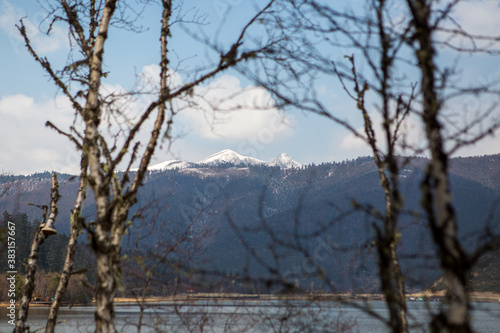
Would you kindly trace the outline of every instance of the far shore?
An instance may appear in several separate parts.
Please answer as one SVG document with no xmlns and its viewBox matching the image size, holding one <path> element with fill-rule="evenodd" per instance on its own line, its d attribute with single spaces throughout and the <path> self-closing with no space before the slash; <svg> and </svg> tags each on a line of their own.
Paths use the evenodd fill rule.
<svg viewBox="0 0 500 333">
<path fill-rule="evenodd" d="M 201 300 L 214 301 L 225 301 L 230 300 L 253 301 L 278 300 L 298 300 L 321 301 L 384 301 L 383 294 L 358 294 L 354 295 L 348 294 L 288 294 L 284 295 L 280 294 L 250 294 L 228 293 L 186 293 L 184 294 L 178 294 L 170 296 L 158 296 L 146 297 L 143 301 L 147 304 L 174 303 L 181 303 L 192 302 Z M 444 298 L 445 291 L 431 292 L 426 291 L 408 294 L 406 296 L 408 301 L 415 301 L 440 300 Z M 470 296 L 472 302 L 500 303 L 500 294 L 489 292 L 473 292 Z M 117 297 L 113 300 L 116 305 L 133 304 L 137 304 L 141 302 L 141 298 L 127 298 Z M 31 302 L 29 307 L 46 307 L 50 306 L 50 302 Z M 11 304 L 7 302 L 0 302 L 0 306 L 5 307 Z M 17 301 L 16 308 L 20 305 Z M 82 305 L 92 305 L 96 303 L 94 303 Z M 77 303 L 71 306 L 79 306 Z"/>
<path fill-rule="evenodd" d="M 148 304 L 178 302 L 190 302 L 202 300 L 215 301 L 235 300 L 250 301 L 275 300 L 299 300 L 322 301 L 384 301 L 383 294 L 358 294 L 354 295 L 346 294 L 288 294 L 284 295 L 278 294 L 249 294 L 227 293 L 187 293 L 169 296 L 159 297 L 145 297 L 144 302 Z M 408 302 L 412 299 L 416 301 L 423 300 L 438 300 L 444 298 L 445 291 L 437 292 L 419 292 L 406 295 Z M 500 294 L 489 292 L 474 292 L 470 294 L 472 302 L 479 302 L 500 303 Z M 128 304 L 141 302 L 141 298 L 114 298 L 115 304 Z"/>
</svg>

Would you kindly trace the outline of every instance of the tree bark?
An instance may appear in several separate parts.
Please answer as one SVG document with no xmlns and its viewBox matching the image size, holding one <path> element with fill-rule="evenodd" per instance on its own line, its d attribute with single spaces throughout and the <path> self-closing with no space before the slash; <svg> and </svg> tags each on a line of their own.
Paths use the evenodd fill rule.
<svg viewBox="0 0 500 333">
<path fill-rule="evenodd" d="M 115 295 L 116 285 L 115 275 L 109 252 L 103 251 L 96 251 L 97 277 L 97 281 L 98 283 L 96 293 L 96 311 L 95 315 L 96 325 L 96 332 L 103 332 L 112 333 L 116 332 L 114 321 L 114 317 L 113 300 Z"/>
<path fill-rule="evenodd" d="M 96 250 L 97 276 L 98 284 L 96 292 L 96 332 L 116 332 L 114 325 L 113 300 L 115 287 L 114 276 L 108 255 L 107 235 L 110 231 L 109 208 L 109 190 L 104 178 L 101 168 L 101 158 L 98 129 L 101 119 L 101 106 L 99 100 L 99 90 L 101 83 L 104 47 L 108 34 L 110 22 L 116 7 L 117 0 L 106 0 L 92 54 L 89 60 L 90 70 L 88 95 L 83 117 L 85 124 L 84 154 L 87 154 L 89 170 L 89 182 L 94 192 L 97 213 L 96 228 L 92 242 Z"/>
<path fill-rule="evenodd" d="M 150 139 L 141 159 L 140 165 L 132 183 L 130 190 L 124 194 L 115 192 L 115 197 L 110 205 L 109 198 L 109 190 L 103 188 L 113 181 L 109 179 L 100 179 L 99 150 L 95 145 L 94 159 L 90 161 L 90 175 L 95 181 L 94 192 L 96 199 L 98 217 L 95 230 L 92 236 L 92 245 L 96 253 L 98 285 L 96 291 L 96 332 L 115 332 L 113 302 L 118 282 L 121 276 L 120 260 L 122 239 L 125 231 L 127 218 L 130 207 L 136 202 L 136 194 L 147 171 L 147 167 L 155 150 L 165 118 L 166 107 L 165 103 L 170 97 L 167 80 L 168 76 L 167 40 L 170 33 L 169 28 L 171 12 L 171 0 L 163 1 L 162 23 L 160 39 L 161 43 L 160 80 L 160 94 L 157 105 L 158 111 Z M 95 123 L 90 120 L 87 124 L 92 133 Z M 113 178 L 113 173 L 108 176 Z"/>
<path fill-rule="evenodd" d="M 31 245 L 31 249 L 26 268 L 26 277 L 23 289 L 23 294 L 14 333 L 23 333 L 30 328 L 25 326 L 28 317 L 29 305 L 35 286 L 35 277 L 37 269 L 37 262 L 40 249 L 43 243 L 48 236 L 42 230 L 43 227 L 48 227 L 52 228 L 53 223 L 54 223 L 58 213 L 57 204 L 59 197 L 57 176 L 53 172 L 51 179 L 51 198 L 49 215 L 45 221 L 45 216 L 39 227 L 38 227 Z"/>
<path fill-rule="evenodd" d="M 408 0 L 416 31 L 415 37 L 419 44 L 416 52 L 421 74 L 421 89 L 423 97 L 423 110 L 422 117 L 431 157 L 423 187 L 424 197 L 423 201 L 430 225 L 434 241 L 437 246 L 440 260 L 444 273 L 448 302 L 447 309 L 435 316 L 431 324 L 431 331 L 436 332 L 471 332 L 468 287 L 468 282 L 470 270 L 467 257 L 461 246 L 458 236 L 455 213 L 453 206 L 448 174 L 448 156 L 445 150 L 441 124 L 439 120 L 440 103 L 435 82 L 436 66 L 434 61 L 435 53 L 432 37 L 433 29 L 430 23 L 431 11 L 431 3 L 421 0 Z"/>
<path fill-rule="evenodd" d="M 86 194 L 87 171 L 88 163 L 86 156 L 82 154 L 80 181 L 77 197 L 70 219 L 70 236 L 68 242 L 67 251 L 63 268 L 53 302 L 52 302 L 46 326 L 46 333 L 53 333 L 55 329 L 58 312 L 62 298 L 66 291 L 70 279 L 75 257 L 78 242 L 78 238 L 81 232 L 82 227 L 79 220 L 81 211 Z"/>
</svg>

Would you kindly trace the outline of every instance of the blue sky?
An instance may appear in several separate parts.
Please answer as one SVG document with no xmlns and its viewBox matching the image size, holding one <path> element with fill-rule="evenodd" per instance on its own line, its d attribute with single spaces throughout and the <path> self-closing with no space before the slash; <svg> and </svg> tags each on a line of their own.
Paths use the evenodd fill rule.
<svg viewBox="0 0 500 333">
<path fill-rule="evenodd" d="M 57 63 L 64 64 L 68 50 L 67 33 L 62 25 L 56 25 L 50 38 L 39 32 L 47 24 L 43 22 L 44 14 L 35 0 L 0 0 L 0 141 L 0 172 L 20 174 L 49 170 L 76 172 L 79 159 L 72 146 L 64 137 L 58 135 L 43 125 L 48 120 L 67 127 L 73 119 L 70 105 L 59 93 L 39 66 L 28 53 L 14 26 L 24 16 L 35 46 L 40 53 Z M 234 98 L 222 105 L 227 108 L 262 101 L 268 106 L 268 110 L 259 112 L 243 109 L 232 113 L 216 114 L 193 110 L 184 111 L 174 120 L 176 133 L 183 135 L 174 142 L 169 151 L 165 146 L 155 155 L 153 163 L 174 159 L 196 161 L 226 148 L 264 160 L 269 160 L 284 152 L 302 164 L 339 161 L 369 154 L 369 150 L 341 127 L 316 115 L 297 112 L 284 113 L 273 107 L 273 101 L 265 90 L 255 87 L 235 71 L 226 71 L 214 80 L 200 87 L 198 91 L 211 99 L 220 99 L 245 89 Z M 141 78 L 155 72 L 159 57 L 157 28 L 160 20 L 158 8 L 149 8 L 142 15 L 143 33 L 134 33 L 115 29 L 110 32 L 108 49 L 105 54 L 105 65 L 110 74 L 105 83 L 106 88 L 118 90 L 132 88 L 138 74 Z M 189 25 L 189 29 L 199 36 L 205 35 L 225 46 L 237 37 L 242 24 L 252 17 L 262 1 L 224 0 L 198 1 L 184 1 L 183 9 L 190 15 L 192 7 L 200 15 L 205 15 L 205 26 Z M 172 33 L 171 48 L 175 53 L 171 64 L 178 70 L 174 78 L 180 83 L 189 80 L 189 70 L 217 60 L 215 56 L 206 46 L 192 40 L 177 23 Z M 479 33 L 500 33 L 500 11 L 496 1 L 475 1 L 466 3 L 457 9 L 456 16 L 465 27 Z M 458 59 L 464 82 L 474 84 L 500 79 L 500 62 L 493 57 L 469 57 L 465 55 Z M 325 80 L 315 88 L 323 102 L 358 127 L 362 125 L 355 107 L 337 82 Z M 461 156 L 500 153 L 500 140 L 497 134 L 481 143 L 458 152 Z M 473 108 L 493 101 L 470 98 L 454 102 L 462 106 L 468 103 Z M 176 58 L 188 60 L 177 67 Z M 443 52 L 442 61 L 448 61 L 447 54 Z M 343 54 L 339 52 L 336 60 L 342 60 Z M 420 140 L 416 129 L 414 140 Z M 223 19 L 227 8 L 230 15 Z M 416 120 L 414 126 L 420 126 Z"/>
</svg>

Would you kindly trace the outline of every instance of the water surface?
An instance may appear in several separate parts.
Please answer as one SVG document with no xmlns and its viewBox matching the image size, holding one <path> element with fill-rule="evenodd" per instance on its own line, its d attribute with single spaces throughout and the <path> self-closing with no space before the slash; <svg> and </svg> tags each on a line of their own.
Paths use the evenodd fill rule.
<svg viewBox="0 0 500 333">
<path fill-rule="evenodd" d="M 142 319 L 141 332 L 292 332 L 388 332 L 388 329 L 383 322 L 374 318 L 359 307 L 365 307 L 386 318 L 387 312 L 384 302 L 378 302 L 343 304 L 335 302 L 320 302 L 296 301 L 201 301 L 179 304 L 158 304 L 147 308 Z M 58 318 L 59 323 L 56 328 L 57 333 L 93 332 L 95 328 L 94 319 L 94 307 L 61 308 Z M 473 303 L 473 326 L 476 331 L 482 333 L 496 333 L 500 331 L 500 305 L 495 303 Z M 440 305 L 439 303 L 409 302 L 408 306 L 412 328 L 410 332 L 429 332 L 425 325 Z M 134 304 L 115 306 L 116 325 L 119 332 L 137 332 L 141 308 Z M 28 323 L 32 331 L 39 329 L 43 332 L 49 308 L 31 307 Z M 3 319 L 0 323 L 0 332 L 11 332 L 13 327 L 8 324 L 7 309 L 2 307 L 0 314 Z"/>
</svg>

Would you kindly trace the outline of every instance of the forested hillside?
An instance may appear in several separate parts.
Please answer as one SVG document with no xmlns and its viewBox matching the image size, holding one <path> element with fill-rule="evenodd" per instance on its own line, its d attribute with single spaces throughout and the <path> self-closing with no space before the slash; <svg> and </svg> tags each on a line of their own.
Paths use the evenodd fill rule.
<svg viewBox="0 0 500 333">
<path fill-rule="evenodd" d="M 0 222 L 0 229 L 2 242 L 0 244 L 1 253 L 0 260 L 0 266 L 4 268 L 4 271 L 17 271 L 18 278 L 16 278 L 16 295 L 20 295 L 22 283 L 22 278 L 25 273 L 25 268 L 29 256 L 32 240 L 40 222 L 38 219 L 30 220 L 27 214 L 21 213 L 14 214 L 4 211 L 2 220 Z M 59 277 L 58 273 L 62 270 L 68 239 L 66 234 L 57 234 L 47 239 L 40 251 L 38 261 L 37 283 L 35 290 L 35 295 L 39 298 L 53 297 Z M 88 279 L 91 281 L 95 279 L 94 263 L 90 254 L 82 243 L 77 252 L 77 259 L 74 271 L 81 271 L 82 274 L 75 275 L 72 283 L 65 298 L 67 302 L 85 303 L 91 300 L 90 293 L 82 283 Z M 9 221 L 11 228 L 13 224 L 15 233 L 8 241 L 15 240 L 15 269 L 7 268 L 7 258 L 7 227 Z M 2 277 L 0 285 L 0 291 L 6 291 L 0 293 L 0 301 L 7 301 L 8 289 L 7 280 Z"/>
<path fill-rule="evenodd" d="M 374 228 L 379 222 L 373 212 L 382 209 L 384 204 L 377 171 L 371 158 L 366 157 L 339 163 L 326 163 L 291 169 L 259 165 L 247 166 L 229 164 L 150 172 L 138 197 L 138 205 L 130 217 L 134 221 L 124 241 L 127 258 L 124 268 L 125 285 L 133 286 L 146 277 L 145 271 L 157 259 L 162 264 L 155 266 L 156 284 L 151 282 L 151 292 L 163 293 L 168 291 L 161 286 L 167 285 L 187 289 L 204 289 L 192 279 L 179 279 L 178 270 L 226 275 L 262 277 L 262 288 L 270 288 L 276 273 L 303 287 L 315 289 L 329 289 L 325 281 L 333 282 L 335 290 L 378 291 L 376 258 L 373 251 Z M 497 205 L 500 191 L 500 155 L 453 159 L 451 179 L 461 235 L 471 251 L 485 235 L 485 227 L 498 228 L 500 217 Z M 439 265 L 431 259 L 434 249 L 420 207 L 420 185 L 425 159 L 417 158 L 408 161 L 399 178 L 405 199 L 404 213 L 400 222 L 401 240 L 398 247 L 410 290 L 425 288 L 439 277 Z M 20 264 L 27 255 L 29 241 L 41 212 L 25 203 L 47 204 L 49 196 L 50 175 L 46 173 L 29 176 L 15 176 L 1 179 L 4 195 L 0 200 L 0 209 L 5 212 L 3 221 L 15 220 L 18 233 L 18 256 Z M 39 262 L 41 271 L 56 272 L 61 268 L 67 237 L 69 215 L 76 185 L 69 175 L 62 175 L 60 188 L 61 198 L 57 223 L 58 235 L 50 237 L 44 246 Z M 479 290 L 494 290 L 498 284 L 498 255 L 489 253 L 474 272 L 474 286 Z M 308 258 L 317 255 L 327 281 L 308 264 Z M 78 260 L 78 269 L 92 266 L 84 254 Z M 93 217 L 93 207 L 89 203 L 83 210 L 85 216 Z M 243 291 L 247 288 L 243 282 L 238 288 Z M 178 281 L 172 285 L 166 281 Z"/>
</svg>

